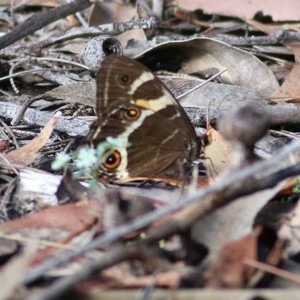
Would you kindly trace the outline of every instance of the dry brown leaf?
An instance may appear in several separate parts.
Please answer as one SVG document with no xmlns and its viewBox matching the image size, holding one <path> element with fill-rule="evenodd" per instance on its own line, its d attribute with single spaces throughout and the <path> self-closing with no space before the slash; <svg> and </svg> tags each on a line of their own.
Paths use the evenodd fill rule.
<svg viewBox="0 0 300 300">
<path fill-rule="evenodd" d="M 254 193 L 237 199 L 231 203 L 206 216 L 197 222 L 193 228 L 192 233 L 193 239 L 199 243 L 202 243 L 210 249 L 210 254 L 213 258 L 217 254 L 221 247 L 230 241 L 238 239 L 250 233 L 251 233 L 254 220 L 257 214 L 267 202 L 275 196 L 283 187 L 286 181 L 283 181 L 273 188 L 260 191 Z"/>
<path fill-rule="evenodd" d="M 6 265 L 1 269 L 0 278 L 1 285 L 0 294 L 0 299 L 7 299 L 13 297 L 16 288 L 20 286 L 22 281 L 22 277 L 23 277 L 26 271 L 27 266 L 32 258 L 36 250 L 36 245 L 28 243 L 23 250 L 21 254 L 14 258 Z"/>
<path fill-rule="evenodd" d="M 2 153 L 6 153 L 9 147 L 9 140 L 5 140 L 1 139 L 0 142 L 0 152 Z"/>
<path fill-rule="evenodd" d="M 136 58 L 148 67 L 157 70 L 158 68 L 167 70 L 172 66 L 171 71 L 175 69 L 182 73 L 189 74 L 199 74 L 212 75 L 220 71 L 227 70 L 220 75 L 222 83 L 244 87 L 259 92 L 262 96 L 269 97 L 278 89 L 279 85 L 272 71 L 261 61 L 253 55 L 238 48 L 225 43 L 208 38 L 195 38 L 183 41 L 175 41 L 162 43 L 138 55 Z M 176 53 L 178 59 L 174 61 L 173 56 L 169 53 Z"/>
<path fill-rule="evenodd" d="M 208 123 L 206 131 L 209 141 L 209 145 L 205 147 L 205 158 L 204 163 L 209 177 L 214 178 L 220 174 L 230 163 L 230 151 L 229 147 L 223 139 L 221 135 Z"/>
<path fill-rule="evenodd" d="M 281 29 L 282 30 L 279 25 L 275 24 L 267 24 L 260 22 L 256 20 L 250 19 L 245 21 L 250 25 L 251 25 L 261 31 L 268 34 L 273 34 L 277 32 Z"/>
<path fill-rule="evenodd" d="M 286 46 L 293 51 L 295 58 L 295 62 L 294 66 L 290 72 L 286 77 L 284 82 L 280 87 L 272 96 L 273 97 L 278 98 L 282 98 L 289 97 L 296 98 L 300 96 L 300 84 L 299 80 L 300 76 L 300 44 L 299 42 L 295 42 L 293 43 L 287 44 Z"/>
<path fill-rule="evenodd" d="M 102 285 L 103 288 L 112 287 L 133 288 L 149 286 L 154 285 L 158 287 L 171 288 L 175 289 L 178 288 L 182 279 L 188 273 L 188 269 L 182 266 L 174 265 L 172 270 L 166 271 L 162 271 L 158 272 L 154 275 L 134 276 L 128 267 L 128 264 L 120 264 L 113 267 L 103 271 L 101 282 L 97 281 L 95 286 L 98 287 Z"/>
<path fill-rule="evenodd" d="M 87 43 L 86 44 L 86 40 L 80 39 L 74 39 L 76 40 L 71 40 L 64 44 L 57 46 L 57 52 L 68 52 L 74 54 L 78 56 L 81 56 L 84 50 Z"/>
<path fill-rule="evenodd" d="M 257 255 L 256 246 L 256 238 L 252 233 L 236 241 L 226 244 L 220 251 L 219 255 L 212 265 L 210 279 L 207 284 L 207 288 L 240 288 L 244 286 L 246 279 L 250 277 L 255 272 L 254 268 L 249 267 L 244 264 L 244 259 L 247 258 L 256 259 Z"/>
<path fill-rule="evenodd" d="M 278 265 L 282 258 L 282 251 L 284 244 L 277 240 L 277 236 L 274 230 L 269 228 L 257 227 L 252 233 L 238 240 L 226 244 L 221 250 L 218 257 L 212 264 L 210 278 L 207 284 L 207 288 L 235 288 L 252 287 L 256 286 L 263 277 L 265 273 L 246 263 L 249 261 L 261 261 L 266 262 L 272 265 Z"/>
<path fill-rule="evenodd" d="M 97 222 L 100 218 L 101 220 L 102 210 L 100 206 L 100 201 L 82 201 L 75 204 L 67 204 L 60 206 L 51 207 L 39 212 L 33 213 L 25 217 L 0 224 L 0 236 L 4 238 L 9 238 L 13 240 L 23 241 L 30 241 L 32 240 L 37 242 L 41 240 L 42 249 L 39 249 L 32 263 L 35 264 L 42 261 L 59 249 L 59 245 L 71 243 L 75 237 L 76 243 L 87 243 L 96 232 L 101 233 L 103 232 L 102 224 Z M 79 239 L 84 233 L 91 234 L 89 238 L 86 235 Z M 46 241 L 50 241 L 50 243 L 44 242 Z"/>
<path fill-rule="evenodd" d="M 95 218 L 101 218 L 102 212 L 99 201 L 81 201 L 81 202 L 51 207 L 19 219 L 10 221 L 0 224 L 0 230 L 1 234 L 10 234 L 23 232 L 24 236 L 35 238 L 41 238 L 38 233 L 39 230 L 47 228 L 49 231 L 49 236 L 43 233 L 44 239 L 48 238 L 53 240 L 54 236 L 51 234 L 51 230 L 60 230 L 68 235 L 72 232 L 77 231 L 87 226 L 95 221 Z"/>
<path fill-rule="evenodd" d="M 83 282 L 80 286 L 80 291 L 87 293 L 93 292 L 93 296 L 96 299 L 103 298 L 99 295 L 102 295 L 103 291 L 107 289 L 120 288 L 132 289 L 137 288 L 143 288 L 146 286 L 154 286 L 163 288 L 174 289 L 178 289 L 183 278 L 189 275 L 190 270 L 188 267 L 180 266 L 173 266 L 172 270 L 156 272 L 154 275 L 141 275 L 135 276 L 132 272 L 132 267 L 126 262 L 116 265 L 105 270 L 101 273 L 101 277 L 90 280 L 86 283 Z M 113 299 L 119 299 L 119 296 L 113 297 Z"/>
<path fill-rule="evenodd" d="M 32 163 L 36 158 L 38 154 L 38 151 L 46 144 L 50 137 L 52 133 L 54 124 L 57 122 L 61 113 L 56 113 L 49 121 L 39 135 L 27 144 L 20 148 L 10 152 L 6 156 L 10 163 L 22 165 L 28 165 Z"/>
<path fill-rule="evenodd" d="M 89 19 L 89 25 L 94 26 L 107 23 L 120 22 L 128 21 L 132 18 L 136 16 L 137 12 L 135 7 L 132 3 L 128 2 L 119 2 L 115 1 L 105 2 L 96 0 L 94 5 L 93 5 L 91 13 Z"/>
<path fill-rule="evenodd" d="M 123 278 L 122 285 L 128 287 L 144 287 L 148 285 L 155 284 L 155 286 L 171 288 L 175 289 L 179 287 L 181 278 L 180 276 L 181 274 L 175 270 L 171 270 L 171 271 L 156 274 L 155 276 L 145 276 L 130 278 Z"/>
<path fill-rule="evenodd" d="M 241 0 L 237 2 L 236 0 L 228 0 L 224 1 L 214 0 L 209 1 L 205 0 L 196 0 L 198 1 L 190 0 L 178 0 L 177 2 L 178 6 L 190 10 L 203 9 L 206 13 L 213 14 L 217 14 L 229 16 L 233 17 L 234 16 L 245 19 L 249 19 L 254 17 L 257 12 L 261 11 L 265 14 L 272 16 L 273 20 L 299 20 L 300 14 L 300 2 L 293 0 L 267 0 L 263 1 L 259 0 Z"/>
<path fill-rule="evenodd" d="M 78 103 L 95 107 L 96 105 L 95 97 L 96 95 L 96 85 L 95 81 L 90 81 L 92 82 L 78 82 L 60 86 L 51 90 L 51 91 L 45 93 L 44 96 L 48 96 L 60 99 L 65 100 L 71 103 Z M 43 96 L 42 94 L 41 97 Z"/>
<path fill-rule="evenodd" d="M 107 23 L 124 22 L 131 20 L 138 17 L 137 14 L 137 10 L 135 6 L 130 2 L 124 2 L 110 1 L 112 2 L 95 1 L 89 19 L 89 25 L 94 26 L 103 24 Z M 146 41 L 147 39 L 143 29 L 132 29 L 134 30 L 129 30 L 117 36 L 118 39 L 121 43 L 124 48 L 127 46 L 127 42 L 131 39 L 134 39 L 142 41 Z"/>
</svg>

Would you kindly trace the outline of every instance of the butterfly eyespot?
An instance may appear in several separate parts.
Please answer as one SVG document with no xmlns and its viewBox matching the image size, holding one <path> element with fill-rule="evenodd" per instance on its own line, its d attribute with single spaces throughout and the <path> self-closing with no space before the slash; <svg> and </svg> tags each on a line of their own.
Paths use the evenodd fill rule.
<svg viewBox="0 0 300 300">
<path fill-rule="evenodd" d="M 118 79 L 121 85 L 127 85 L 131 84 L 131 80 L 132 81 L 129 75 L 125 74 L 122 74 Z"/>
<path fill-rule="evenodd" d="M 133 107 L 131 107 L 127 109 L 124 113 L 124 117 L 128 120 L 132 121 L 137 120 L 140 116 L 141 112 L 140 109 Z"/>
<path fill-rule="evenodd" d="M 121 160 L 122 160 L 120 152 L 117 150 L 115 150 L 106 157 L 104 162 L 102 163 L 103 167 L 109 170 L 111 170 L 115 169 L 121 164 Z"/>
</svg>

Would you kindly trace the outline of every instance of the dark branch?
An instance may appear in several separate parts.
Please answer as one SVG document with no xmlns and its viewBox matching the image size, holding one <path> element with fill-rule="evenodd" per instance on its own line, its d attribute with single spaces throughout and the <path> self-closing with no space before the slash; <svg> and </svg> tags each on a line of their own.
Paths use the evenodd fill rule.
<svg viewBox="0 0 300 300">
<path fill-rule="evenodd" d="M 53 23 L 53 22 L 66 17 L 70 15 L 80 11 L 88 7 L 93 3 L 88 0 L 75 0 L 70 3 L 47 11 L 38 13 L 29 18 L 23 23 L 18 26 L 0 38 L 0 49 L 2 49 L 27 36 L 27 35 L 31 34 L 49 24 Z"/>
</svg>

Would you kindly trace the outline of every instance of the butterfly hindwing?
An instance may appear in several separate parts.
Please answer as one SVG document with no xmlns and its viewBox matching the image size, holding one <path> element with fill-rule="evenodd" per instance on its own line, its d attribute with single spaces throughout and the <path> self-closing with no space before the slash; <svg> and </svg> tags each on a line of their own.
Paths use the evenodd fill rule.
<svg viewBox="0 0 300 300">
<path fill-rule="evenodd" d="M 115 149 L 109 149 L 111 153 L 117 154 L 120 163 L 113 168 L 108 168 L 104 162 L 101 171 L 107 176 L 113 179 L 120 179 L 130 177 L 164 177 L 164 173 L 172 167 L 176 168 L 186 161 L 190 162 L 198 157 L 199 151 L 198 140 L 194 129 L 184 111 L 168 90 L 156 76 L 144 66 L 136 61 L 122 56 L 108 56 L 102 63 L 97 75 L 97 102 L 96 109 L 99 119 L 93 123 L 89 134 L 86 140 L 94 146 L 105 141 L 109 137 L 117 138 L 121 137 L 126 142 Z M 113 157 L 107 156 L 114 162 Z"/>
</svg>

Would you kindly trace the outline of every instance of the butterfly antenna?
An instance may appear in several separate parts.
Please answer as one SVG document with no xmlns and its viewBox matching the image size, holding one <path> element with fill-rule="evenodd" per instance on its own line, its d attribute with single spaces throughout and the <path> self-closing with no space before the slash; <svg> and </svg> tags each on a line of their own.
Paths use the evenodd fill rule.
<svg viewBox="0 0 300 300">
<path fill-rule="evenodd" d="M 214 99 L 211 99 L 209 102 L 207 109 L 206 116 L 206 126 L 208 126 L 210 118 L 209 117 L 209 113 L 211 105 Z M 226 97 L 222 99 L 217 107 L 217 110 L 219 110 L 221 106 L 226 99 Z M 228 69 L 225 69 L 221 71 L 213 76 L 215 78 L 218 76 L 216 75 L 220 75 L 226 71 Z"/>
<path fill-rule="evenodd" d="M 209 116 L 210 108 L 212 104 L 214 99 L 211 99 L 209 102 L 206 113 L 206 132 L 205 134 L 208 139 L 207 130 L 210 125 L 210 118 Z M 211 165 L 211 169 L 207 168 L 207 172 L 213 173 L 217 174 L 217 171 L 216 171 L 212 160 L 204 154 L 204 149 L 203 151 L 203 155 L 201 158 L 203 161 L 204 159 L 209 161 Z M 226 95 L 220 102 L 216 109 L 219 111 L 221 106 L 226 99 Z M 225 68 L 222 73 L 227 70 Z M 202 146 L 205 147 L 206 145 Z M 208 141 L 207 143 L 209 143 Z"/>
</svg>

